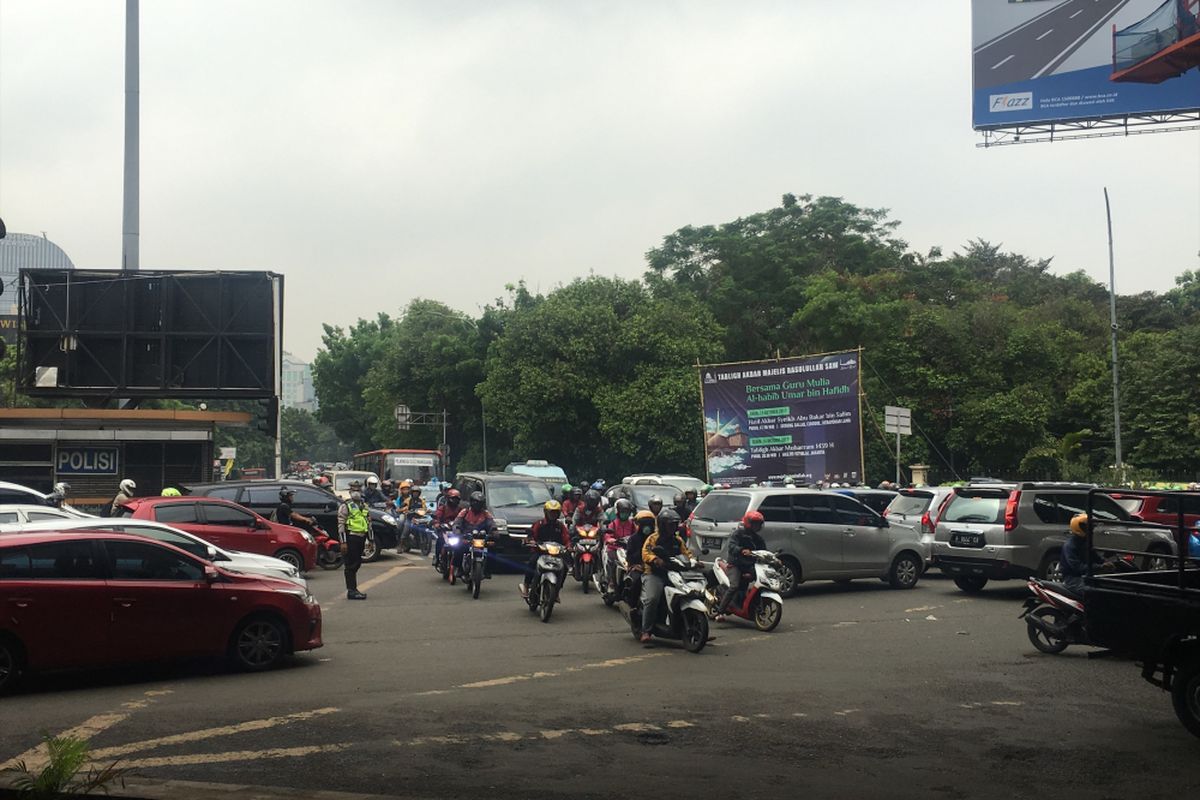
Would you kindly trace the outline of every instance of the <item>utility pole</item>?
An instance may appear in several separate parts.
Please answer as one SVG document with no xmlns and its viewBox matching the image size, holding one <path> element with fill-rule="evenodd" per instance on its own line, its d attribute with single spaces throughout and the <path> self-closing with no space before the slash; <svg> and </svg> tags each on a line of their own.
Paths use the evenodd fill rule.
<svg viewBox="0 0 1200 800">
<path fill-rule="evenodd" d="M 124 191 L 122 250 L 122 269 L 134 271 L 139 270 L 139 0 L 126 0 L 125 83 Z"/>
<path fill-rule="evenodd" d="M 1110 276 L 1110 307 L 1111 355 L 1113 398 L 1113 409 L 1115 444 L 1115 466 L 1118 480 L 1123 483 L 1124 479 L 1119 404 L 1118 339 L 1118 325 L 1115 304 L 1115 264 L 1111 209 L 1106 186 L 1104 192 L 1107 223 Z"/>
</svg>

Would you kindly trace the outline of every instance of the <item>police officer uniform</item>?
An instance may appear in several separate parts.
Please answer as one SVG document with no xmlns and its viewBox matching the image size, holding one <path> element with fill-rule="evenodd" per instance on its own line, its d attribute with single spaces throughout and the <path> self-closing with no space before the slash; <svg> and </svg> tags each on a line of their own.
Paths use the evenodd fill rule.
<svg viewBox="0 0 1200 800">
<path fill-rule="evenodd" d="M 339 506 L 337 514 L 339 540 L 346 546 L 344 572 L 348 599 L 357 600 L 365 600 L 367 596 L 357 589 L 357 573 L 362 562 L 362 555 L 370 526 L 369 507 L 363 499 L 361 493 L 361 484 L 356 481 L 351 484 L 351 497 Z"/>
</svg>

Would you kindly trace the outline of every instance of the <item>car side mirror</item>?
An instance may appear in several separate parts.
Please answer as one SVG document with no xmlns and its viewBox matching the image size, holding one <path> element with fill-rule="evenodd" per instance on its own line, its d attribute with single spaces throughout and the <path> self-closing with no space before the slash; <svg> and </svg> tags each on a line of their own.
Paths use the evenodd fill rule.
<svg viewBox="0 0 1200 800">
<path fill-rule="evenodd" d="M 256 517 L 254 527 L 258 529 L 269 529 L 271 524 L 264 519 Z"/>
<path fill-rule="evenodd" d="M 214 566 L 210 565 L 205 565 L 204 569 L 205 579 L 208 584 L 211 585 L 219 581 L 220 574 Z"/>
<path fill-rule="evenodd" d="M 209 545 L 207 548 L 207 557 L 209 561 L 214 561 L 217 559 L 218 555 L 216 550 L 214 546 Z"/>
<path fill-rule="evenodd" d="M 878 517 L 878 527 L 881 529 L 886 529 L 890 527 L 890 523 L 887 519 L 883 517 Z"/>
<path fill-rule="evenodd" d="M 702 556 L 703 555 L 708 555 L 711 551 L 707 548 L 703 548 L 701 551 Z"/>
</svg>

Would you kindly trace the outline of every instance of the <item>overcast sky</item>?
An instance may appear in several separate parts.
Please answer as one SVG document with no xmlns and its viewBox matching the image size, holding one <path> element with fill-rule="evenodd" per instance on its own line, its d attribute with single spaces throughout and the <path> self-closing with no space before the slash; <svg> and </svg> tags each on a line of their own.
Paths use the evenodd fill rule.
<svg viewBox="0 0 1200 800">
<path fill-rule="evenodd" d="M 320 346 L 320 326 L 398 310 L 413 296 L 427 296 L 473 313 L 521 277 L 541 291 L 589 272 L 634 277 L 644 272 L 644 253 L 681 225 L 723 222 L 775 206 L 784 192 L 839 196 L 860 206 L 889 208 L 912 248 L 956 250 L 975 237 L 1108 281 L 1102 186 L 1113 194 L 1119 291 L 1165 290 L 1183 270 L 1200 268 L 1200 132 L 978 149 L 970 118 L 970 4 L 964 0 L 862 0 L 546 2 L 155 0 L 141 3 L 141 256 L 143 268 L 266 268 L 286 275 L 285 347 L 310 359 Z M 0 0 L 0 214 L 12 232 L 47 233 L 81 267 L 116 268 L 121 254 L 124 3 L 119 0 Z"/>
</svg>

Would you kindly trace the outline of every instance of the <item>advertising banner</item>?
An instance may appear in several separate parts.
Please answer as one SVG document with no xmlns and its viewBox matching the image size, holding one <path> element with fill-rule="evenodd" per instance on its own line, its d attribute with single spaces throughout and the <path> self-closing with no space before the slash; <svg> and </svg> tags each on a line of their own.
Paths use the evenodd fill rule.
<svg viewBox="0 0 1200 800">
<path fill-rule="evenodd" d="M 1200 110 L 1200 30 L 1197 23 L 1199 0 L 972 0 L 973 120 L 975 128 L 1007 127 L 1023 124 Z"/>
<path fill-rule="evenodd" d="M 801 485 L 821 481 L 860 481 L 864 475 L 860 405 L 859 351 L 832 354 L 700 367 L 709 482 L 743 487 L 753 483 L 791 481 Z"/>
</svg>

